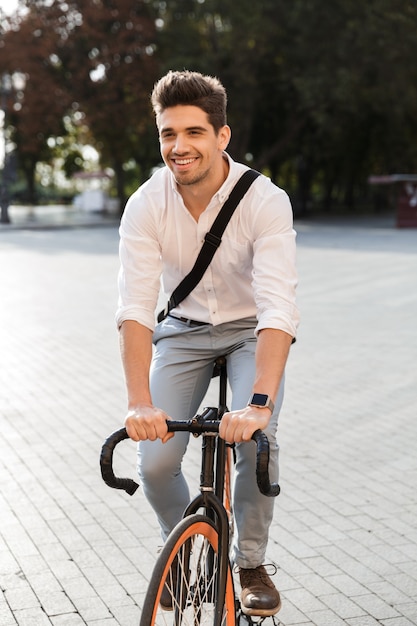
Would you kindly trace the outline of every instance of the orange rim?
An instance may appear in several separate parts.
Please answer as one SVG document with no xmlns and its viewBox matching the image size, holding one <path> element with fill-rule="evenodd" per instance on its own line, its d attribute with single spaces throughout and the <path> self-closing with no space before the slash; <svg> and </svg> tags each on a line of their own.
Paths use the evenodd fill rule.
<svg viewBox="0 0 417 626">
<path fill-rule="evenodd" d="M 183 532 L 176 541 L 173 547 L 162 574 L 161 579 L 162 583 L 158 590 L 151 622 L 155 624 L 157 611 L 163 586 L 168 575 L 172 563 L 176 555 L 183 544 L 194 535 L 198 534 L 204 536 L 209 542 L 215 551 L 218 552 L 218 535 L 216 529 L 212 527 L 209 523 L 202 521 L 198 521 L 185 528 Z M 229 626 L 235 625 L 235 602 L 233 582 L 230 567 L 228 567 L 225 598 L 226 618 L 225 623 Z"/>
</svg>

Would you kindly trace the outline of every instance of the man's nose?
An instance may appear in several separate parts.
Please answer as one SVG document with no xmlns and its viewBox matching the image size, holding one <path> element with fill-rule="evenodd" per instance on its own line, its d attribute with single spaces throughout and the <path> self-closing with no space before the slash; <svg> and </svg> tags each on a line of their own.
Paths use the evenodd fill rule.
<svg viewBox="0 0 417 626">
<path fill-rule="evenodd" d="M 188 148 L 187 137 L 179 133 L 176 137 L 173 149 L 176 153 L 182 154 L 186 152 L 187 152 Z"/>
</svg>

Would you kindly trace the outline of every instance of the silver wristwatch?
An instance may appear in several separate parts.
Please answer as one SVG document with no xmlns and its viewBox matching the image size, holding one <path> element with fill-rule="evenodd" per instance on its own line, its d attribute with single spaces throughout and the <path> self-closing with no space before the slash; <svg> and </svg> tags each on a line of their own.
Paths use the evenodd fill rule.
<svg viewBox="0 0 417 626">
<path fill-rule="evenodd" d="M 248 406 L 252 406 L 260 408 L 269 408 L 273 414 L 274 409 L 274 404 L 269 395 L 260 393 L 254 393 L 249 400 Z"/>
</svg>

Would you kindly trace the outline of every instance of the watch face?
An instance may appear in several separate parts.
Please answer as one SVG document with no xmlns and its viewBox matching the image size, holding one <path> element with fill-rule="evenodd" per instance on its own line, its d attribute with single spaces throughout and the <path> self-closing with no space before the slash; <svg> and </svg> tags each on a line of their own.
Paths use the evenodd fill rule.
<svg viewBox="0 0 417 626">
<path fill-rule="evenodd" d="M 251 400 L 251 404 L 257 406 L 265 406 L 267 405 L 268 397 L 266 394 L 254 393 Z"/>
</svg>

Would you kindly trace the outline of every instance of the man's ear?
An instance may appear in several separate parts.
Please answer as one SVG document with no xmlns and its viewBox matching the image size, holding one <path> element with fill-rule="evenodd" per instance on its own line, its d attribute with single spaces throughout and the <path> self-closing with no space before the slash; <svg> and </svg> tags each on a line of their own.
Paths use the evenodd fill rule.
<svg viewBox="0 0 417 626">
<path fill-rule="evenodd" d="M 219 148 L 224 151 L 227 147 L 230 141 L 231 137 L 231 131 L 230 126 L 226 125 L 222 127 L 221 127 L 218 134 L 218 138 Z"/>
</svg>

